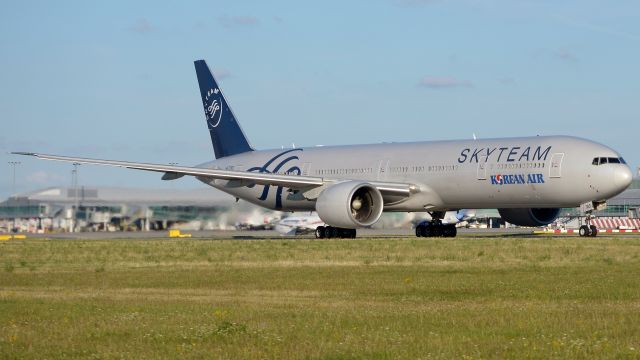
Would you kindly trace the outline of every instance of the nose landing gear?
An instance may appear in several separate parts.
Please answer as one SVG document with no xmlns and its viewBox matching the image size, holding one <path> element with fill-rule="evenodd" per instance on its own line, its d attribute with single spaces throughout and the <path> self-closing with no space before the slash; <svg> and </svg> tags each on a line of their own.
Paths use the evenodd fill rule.
<svg viewBox="0 0 640 360">
<path fill-rule="evenodd" d="M 598 232 L 598 230 L 596 226 L 592 225 L 581 225 L 579 229 L 579 235 L 582 237 L 586 237 L 588 236 L 593 237 L 597 236 Z"/>
<path fill-rule="evenodd" d="M 598 233 L 598 230 L 596 226 L 591 224 L 591 213 L 589 210 L 586 215 L 585 225 L 581 225 L 579 229 L 579 234 L 581 237 L 585 237 L 589 236 L 592 237 L 596 237 Z"/>
</svg>

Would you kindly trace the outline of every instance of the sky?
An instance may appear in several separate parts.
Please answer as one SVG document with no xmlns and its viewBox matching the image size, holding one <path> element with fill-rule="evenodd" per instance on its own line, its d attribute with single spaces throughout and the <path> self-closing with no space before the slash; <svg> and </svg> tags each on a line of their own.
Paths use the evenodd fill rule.
<svg viewBox="0 0 640 360">
<path fill-rule="evenodd" d="M 217 76 L 219 83 L 252 145 L 257 149 L 303 146 L 454 139 L 565 134 L 599 141 L 619 151 L 635 170 L 640 163 L 640 3 L 636 0 L 597 1 L 589 0 L 388 0 L 304 2 L 298 1 L 51 1 L 3 1 L 0 18 L 0 198 L 47 187 L 71 185 L 71 164 L 10 155 L 10 150 L 194 166 L 214 158 L 192 61 L 204 58 Z M 160 180 L 160 174 L 88 165 L 79 166 L 79 185 L 163 188 L 192 188 L 206 186 L 189 177 L 169 182 Z M 12 161 L 19 161 L 14 190 Z"/>
</svg>

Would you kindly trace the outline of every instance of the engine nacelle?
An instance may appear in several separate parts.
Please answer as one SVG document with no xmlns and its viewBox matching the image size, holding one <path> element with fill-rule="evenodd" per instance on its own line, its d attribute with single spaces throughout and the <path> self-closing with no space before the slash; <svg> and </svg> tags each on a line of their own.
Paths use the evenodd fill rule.
<svg viewBox="0 0 640 360">
<path fill-rule="evenodd" d="M 346 181 L 331 185 L 322 192 L 316 201 L 316 210 L 319 216 L 326 224 L 337 227 L 346 228 L 354 228 L 370 226 L 379 220 L 383 210 L 383 199 L 379 190 L 366 182 L 354 181 Z"/>
<path fill-rule="evenodd" d="M 503 220 L 512 224 L 520 226 L 525 226 L 534 227 L 543 226 L 553 222 L 558 216 L 560 212 L 560 208 L 509 208 L 507 209 L 498 209 L 498 211 Z"/>
</svg>

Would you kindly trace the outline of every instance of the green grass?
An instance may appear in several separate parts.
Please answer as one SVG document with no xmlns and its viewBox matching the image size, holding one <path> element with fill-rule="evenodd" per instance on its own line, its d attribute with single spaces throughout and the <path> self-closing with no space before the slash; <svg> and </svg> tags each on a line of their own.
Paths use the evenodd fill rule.
<svg viewBox="0 0 640 360">
<path fill-rule="evenodd" d="M 461 237 L 454 239 L 387 238 L 344 240 L 277 239 L 273 240 L 19 240 L 0 242 L 0 358 L 143 358 L 302 359 L 559 358 L 640 358 L 640 238 L 624 237 L 573 238 L 553 237 Z"/>
</svg>

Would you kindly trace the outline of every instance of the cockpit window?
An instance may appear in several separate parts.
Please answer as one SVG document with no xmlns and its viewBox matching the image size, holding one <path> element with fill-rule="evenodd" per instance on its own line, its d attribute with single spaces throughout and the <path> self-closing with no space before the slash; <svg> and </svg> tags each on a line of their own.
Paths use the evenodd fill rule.
<svg viewBox="0 0 640 360">
<path fill-rule="evenodd" d="M 610 164 L 626 164 L 625 160 L 621 157 L 597 157 L 592 160 L 592 165 L 600 165 L 609 163 Z"/>
</svg>

